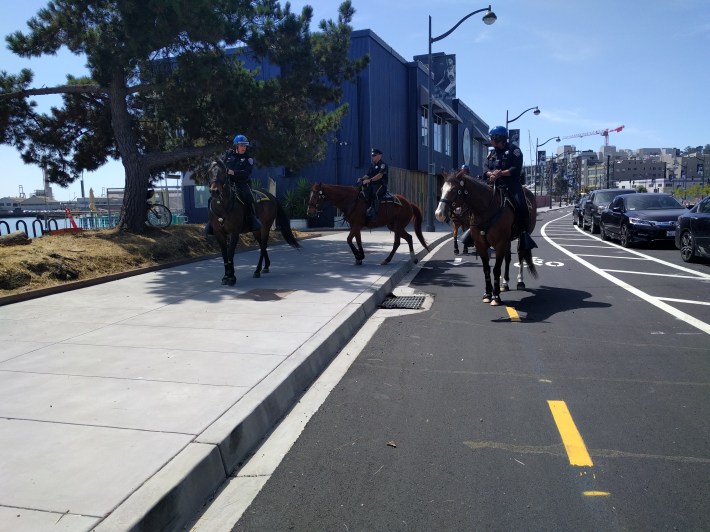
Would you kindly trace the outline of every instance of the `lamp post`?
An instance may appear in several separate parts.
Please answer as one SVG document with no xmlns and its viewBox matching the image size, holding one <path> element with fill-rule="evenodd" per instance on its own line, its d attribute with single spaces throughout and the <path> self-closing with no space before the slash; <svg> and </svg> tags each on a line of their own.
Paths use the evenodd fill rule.
<svg viewBox="0 0 710 532">
<path fill-rule="evenodd" d="M 426 231 L 434 231 L 434 217 L 436 189 L 435 184 L 435 174 L 433 166 L 433 112 L 432 108 L 433 100 L 431 83 L 432 69 L 432 44 L 445 38 L 458 28 L 458 26 L 470 17 L 481 12 L 486 12 L 482 19 L 486 25 L 490 25 L 494 23 L 497 18 L 490 5 L 486 8 L 479 9 L 470 13 L 462 18 L 450 29 L 444 33 L 436 37 L 432 37 L 432 19 L 430 14 L 428 22 L 428 64 L 427 81 L 428 97 L 427 120 L 427 162 L 428 184 L 428 202 L 426 227 Z"/>
<path fill-rule="evenodd" d="M 553 136 L 545 141 L 541 144 L 538 143 L 538 139 L 536 137 L 536 163 L 535 176 L 534 195 L 536 195 L 537 187 L 537 177 L 539 169 L 539 156 L 538 149 L 554 139 L 558 142 L 560 142 L 560 136 Z M 541 183 L 541 195 L 542 193 L 542 181 Z"/>
<path fill-rule="evenodd" d="M 514 118 L 509 120 L 508 115 L 508 110 L 506 110 L 506 129 L 508 129 L 508 125 L 513 122 L 517 120 L 528 111 L 534 110 L 533 114 L 537 116 L 541 113 L 537 105 L 533 107 L 529 108 L 520 113 L 519 115 Z"/>
</svg>

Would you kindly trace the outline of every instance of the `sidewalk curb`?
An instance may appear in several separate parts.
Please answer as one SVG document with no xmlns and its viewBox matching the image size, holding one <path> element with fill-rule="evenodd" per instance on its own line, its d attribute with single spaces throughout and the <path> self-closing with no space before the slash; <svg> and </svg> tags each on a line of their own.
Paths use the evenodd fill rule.
<svg viewBox="0 0 710 532">
<path fill-rule="evenodd" d="M 179 529 L 191 521 L 205 503 L 234 471 L 246 460 L 276 423 L 286 414 L 333 359 L 376 310 L 378 306 L 415 265 L 408 259 L 389 266 L 372 286 L 370 293 L 363 293 L 357 298 L 257 385 L 199 435 L 181 452 L 119 505 L 95 530 L 100 531 L 126 530 L 145 531 Z M 440 243 L 452 237 L 449 232 L 436 234 L 428 244 L 432 250 Z M 428 254 L 428 250 L 422 249 L 415 255 L 419 261 Z"/>
</svg>

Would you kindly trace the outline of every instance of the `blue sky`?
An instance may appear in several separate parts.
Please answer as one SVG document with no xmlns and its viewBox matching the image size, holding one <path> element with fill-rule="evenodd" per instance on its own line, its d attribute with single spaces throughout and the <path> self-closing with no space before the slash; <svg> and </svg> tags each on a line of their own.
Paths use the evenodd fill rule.
<svg viewBox="0 0 710 532">
<path fill-rule="evenodd" d="M 521 146 L 527 162 L 534 157 L 535 145 L 550 138 L 625 126 L 622 132 L 610 134 L 610 144 L 626 149 L 697 146 L 710 143 L 710 124 L 708 51 L 710 47 L 710 3 L 706 0 L 650 0 L 642 3 L 601 0 L 582 2 L 575 0 L 502 0 L 491 4 L 499 20 L 489 27 L 480 22 L 482 14 L 469 18 L 448 37 L 433 44 L 433 51 L 457 55 L 457 96 L 491 126 L 504 124 L 507 110 L 511 119 L 529 107 L 539 106 L 541 114 L 526 113 L 509 127 L 521 129 Z M 428 18 L 431 14 L 434 37 L 444 33 L 469 12 L 488 6 L 466 0 L 352 0 L 356 10 L 353 29 L 371 29 L 406 60 L 427 52 Z M 55 57 L 27 60 L 12 55 L 5 47 L 4 36 L 11 32 L 26 29 L 26 21 L 46 4 L 44 0 L 11 0 L 4 4 L 0 27 L 4 45 L 0 49 L 0 69 L 14 73 L 27 66 L 35 72 L 35 86 L 63 83 L 66 74 L 83 74 L 84 59 L 64 52 Z M 0 145 L 0 196 L 16 195 L 21 184 L 27 194 L 42 186 L 41 170 L 23 164 L 16 149 Z M 124 186 L 123 168 L 119 162 L 113 162 L 84 177 L 86 195 L 91 187 L 97 195 L 105 188 Z M 296 12 L 306 3 L 314 7 L 313 31 L 321 19 L 337 18 L 336 0 L 294 1 L 290 3 Z M 600 134 L 562 140 L 582 150 L 598 150 L 604 141 Z M 78 182 L 65 189 L 53 186 L 56 199 L 69 200 L 81 195 Z M 42 109 L 51 103 L 49 97 L 36 98 Z M 553 139 L 542 148 L 552 152 L 558 147 Z"/>
</svg>

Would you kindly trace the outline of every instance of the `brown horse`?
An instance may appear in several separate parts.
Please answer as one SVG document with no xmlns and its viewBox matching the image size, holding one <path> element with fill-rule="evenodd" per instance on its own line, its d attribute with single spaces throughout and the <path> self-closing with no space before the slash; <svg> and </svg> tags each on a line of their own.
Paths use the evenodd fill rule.
<svg viewBox="0 0 710 532">
<path fill-rule="evenodd" d="M 238 195 L 237 189 L 230 183 L 226 181 L 226 169 L 222 161 L 217 160 L 211 163 L 208 170 L 210 191 L 209 218 L 215 237 L 220 245 L 225 271 L 221 284 L 232 286 L 236 283 L 234 264 L 234 256 L 240 235 L 248 226 L 248 209 Z M 276 220 L 284 240 L 294 248 L 301 248 L 291 229 L 289 217 L 273 195 L 265 191 L 254 191 L 257 215 L 261 223 L 261 229 L 251 232 L 260 249 L 259 261 L 253 277 L 258 278 L 262 272 L 269 273 L 270 263 L 267 247 L 270 230 Z"/>
<path fill-rule="evenodd" d="M 415 233 L 419 241 L 428 252 L 429 248 L 422 233 L 422 214 L 418 206 L 410 202 L 403 195 L 392 195 L 382 200 L 376 217 L 371 219 L 366 216 L 368 204 L 358 188 L 348 186 L 332 185 L 317 183 L 312 186 L 308 207 L 308 216 L 314 216 L 322 211 L 325 202 L 329 202 L 344 213 L 344 218 L 349 223 L 350 231 L 347 238 L 347 242 L 355 257 L 357 265 L 361 265 L 365 256 L 361 239 L 361 231 L 362 227 L 373 228 L 385 226 L 395 233 L 394 245 L 390 253 L 381 264 L 385 265 L 390 262 L 400 244 L 401 237 L 408 243 L 410 256 L 414 263 L 418 262 L 414 252 L 412 237 L 405 229 L 413 218 Z M 353 244 L 353 237 L 356 241 L 357 247 Z"/>
<path fill-rule="evenodd" d="M 485 292 L 481 301 L 495 305 L 501 305 L 500 292 L 501 265 L 512 240 L 518 236 L 514 228 L 515 213 L 500 189 L 491 187 L 482 181 L 468 176 L 452 176 L 447 178 L 442 193 L 442 198 L 436 213 L 437 220 L 443 221 L 451 203 L 455 201 L 463 202 L 471 208 L 471 234 L 476 248 L 482 259 L 485 281 Z M 521 269 L 524 262 L 533 277 L 538 277 L 531 251 L 518 249 L 518 253 Z M 536 224 L 536 204 L 531 192 L 526 189 L 525 193 L 529 214 L 529 231 L 532 232 Z M 494 279 L 491 283 L 491 271 L 488 252 L 489 246 L 495 249 L 495 261 L 493 269 Z"/>
<path fill-rule="evenodd" d="M 468 253 L 468 246 L 473 240 L 470 234 L 470 223 L 472 215 L 470 208 L 466 203 L 456 197 L 451 203 L 448 211 L 451 222 L 454 242 L 454 254 L 459 254 L 459 250 L 457 238 L 460 230 L 463 230 L 461 242 L 462 242 L 464 255 Z M 509 291 L 509 272 L 512 259 L 511 245 L 509 244 L 504 255 L 504 266 L 500 280 L 501 292 Z M 524 266 L 520 265 L 517 280 L 517 289 L 525 289 L 523 275 Z M 442 187 L 442 192 L 440 197 L 444 198 L 444 194 L 448 187 L 445 183 Z M 456 177 L 460 177 L 465 174 L 463 169 L 456 172 Z M 438 174 L 445 180 L 448 174 Z M 478 256 L 477 250 L 475 255 Z"/>
</svg>

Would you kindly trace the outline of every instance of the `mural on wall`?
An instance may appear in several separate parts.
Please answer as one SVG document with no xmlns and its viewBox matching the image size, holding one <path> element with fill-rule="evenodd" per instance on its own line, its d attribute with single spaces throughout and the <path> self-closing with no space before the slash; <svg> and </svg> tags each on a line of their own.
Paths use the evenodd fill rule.
<svg viewBox="0 0 710 532">
<path fill-rule="evenodd" d="M 432 91 L 434 98 L 442 99 L 447 102 L 451 102 L 456 96 L 456 59 L 455 55 L 440 55 L 432 58 Z"/>
</svg>

